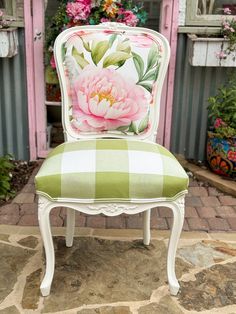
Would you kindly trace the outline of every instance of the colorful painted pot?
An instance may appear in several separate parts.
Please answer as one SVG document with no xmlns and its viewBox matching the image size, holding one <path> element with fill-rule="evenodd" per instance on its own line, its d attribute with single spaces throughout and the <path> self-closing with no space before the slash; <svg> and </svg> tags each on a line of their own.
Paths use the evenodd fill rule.
<svg viewBox="0 0 236 314">
<path fill-rule="evenodd" d="M 221 175 L 236 179 L 236 138 L 226 139 L 219 138 L 216 134 L 212 132 L 208 132 L 207 147 L 207 160 L 212 171 L 220 175 Z"/>
</svg>

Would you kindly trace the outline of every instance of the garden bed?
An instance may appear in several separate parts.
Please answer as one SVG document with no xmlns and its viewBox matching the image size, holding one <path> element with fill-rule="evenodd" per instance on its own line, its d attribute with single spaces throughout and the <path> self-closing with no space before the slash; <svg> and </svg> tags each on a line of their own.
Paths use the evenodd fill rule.
<svg viewBox="0 0 236 314">
<path fill-rule="evenodd" d="M 11 171 L 12 176 L 11 181 L 11 189 L 13 193 L 14 191 L 14 195 L 12 198 L 8 198 L 4 200 L 0 200 L 0 206 L 4 205 L 10 201 L 14 197 L 16 193 L 20 191 L 28 181 L 34 169 L 37 167 L 38 163 L 35 161 L 30 161 L 30 162 L 18 160 L 13 160 L 9 161 L 13 164 L 13 168 Z"/>
</svg>

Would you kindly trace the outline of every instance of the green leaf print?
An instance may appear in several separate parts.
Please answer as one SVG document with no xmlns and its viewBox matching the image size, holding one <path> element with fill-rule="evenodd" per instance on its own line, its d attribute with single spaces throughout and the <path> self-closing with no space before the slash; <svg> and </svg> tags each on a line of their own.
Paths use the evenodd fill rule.
<svg viewBox="0 0 236 314">
<path fill-rule="evenodd" d="M 75 59 L 78 64 L 82 69 L 90 63 L 85 59 L 83 54 L 79 54 L 76 48 L 74 46 L 72 50 L 72 55 Z"/>
<path fill-rule="evenodd" d="M 141 57 L 137 54 L 133 52 L 132 52 L 134 64 L 138 74 L 139 80 L 141 80 L 143 76 L 144 70 L 144 63 Z"/>
<path fill-rule="evenodd" d="M 147 128 L 149 119 L 149 114 L 147 114 L 145 118 L 140 122 L 138 129 L 138 133 L 141 133 L 142 132 Z"/>
<path fill-rule="evenodd" d="M 125 61 L 131 57 L 131 55 L 125 52 L 113 52 L 106 57 L 103 62 L 103 67 L 105 68 L 111 65 L 115 65 L 120 66 L 120 62 Z"/>
<path fill-rule="evenodd" d="M 140 82 L 137 84 L 143 87 L 149 92 L 151 93 L 152 91 L 152 84 L 151 84 L 147 82 Z"/>
<path fill-rule="evenodd" d="M 109 47 L 109 41 L 105 40 L 107 41 L 102 41 L 97 43 L 94 45 L 92 45 L 92 49 L 91 56 L 93 61 L 96 66 L 105 54 Z"/>
<path fill-rule="evenodd" d="M 155 44 L 153 44 L 150 50 L 148 55 L 147 66 L 147 71 L 152 68 L 154 67 L 158 60 L 159 54 L 157 47 Z"/>
</svg>

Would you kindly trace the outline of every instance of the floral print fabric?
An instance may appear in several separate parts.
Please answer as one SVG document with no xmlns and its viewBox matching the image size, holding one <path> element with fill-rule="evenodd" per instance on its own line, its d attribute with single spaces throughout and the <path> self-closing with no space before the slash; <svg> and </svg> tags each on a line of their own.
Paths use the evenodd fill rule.
<svg viewBox="0 0 236 314">
<path fill-rule="evenodd" d="M 127 134 L 139 134 L 147 131 L 150 126 L 150 121 L 149 117 L 153 102 L 154 89 L 157 88 L 156 84 L 161 56 L 161 48 L 148 34 L 138 35 L 132 34 L 128 36 L 114 31 L 98 31 L 94 33 L 79 31 L 68 39 L 63 48 L 65 56 L 65 72 L 68 79 L 68 92 L 70 99 L 69 114 L 71 126 L 74 131 L 88 133 L 92 132 L 96 133 L 101 132 L 121 132 Z"/>
</svg>

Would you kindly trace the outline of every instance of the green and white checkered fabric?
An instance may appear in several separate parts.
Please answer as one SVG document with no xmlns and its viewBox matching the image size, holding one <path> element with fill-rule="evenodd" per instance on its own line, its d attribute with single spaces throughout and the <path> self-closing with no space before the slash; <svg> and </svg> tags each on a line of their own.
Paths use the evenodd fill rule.
<svg viewBox="0 0 236 314">
<path fill-rule="evenodd" d="M 67 199 L 81 199 L 85 201 L 125 201 L 130 202 L 142 199 L 170 198 L 187 189 L 188 185 L 188 177 L 184 170 L 172 154 L 166 149 L 158 144 L 139 141 L 120 139 L 98 139 L 96 140 L 82 140 L 74 142 L 68 142 L 59 146 L 52 151 L 44 162 L 35 179 L 37 193 L 42 194 L 54 200 Z"/>
</svg>

